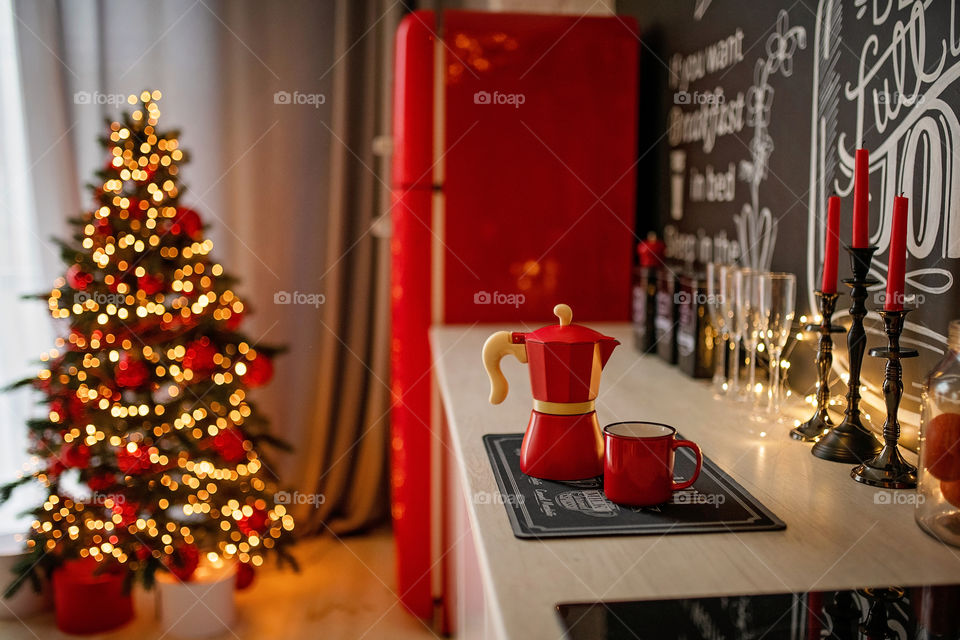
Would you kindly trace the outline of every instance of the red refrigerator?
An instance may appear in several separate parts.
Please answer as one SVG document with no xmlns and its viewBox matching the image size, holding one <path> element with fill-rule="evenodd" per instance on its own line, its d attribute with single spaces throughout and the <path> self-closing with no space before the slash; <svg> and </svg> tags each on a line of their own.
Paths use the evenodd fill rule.
<svg viewBox="0 0 960 640">
<path fill-rule="evenodd" d="M 435 530 L 440 515 L 434 512 L 441 413 L 432 386 L 428 328 L 434 324 L 529 321 L 535 327 L 551 322 L 553 305 L 563 301 L 573 308 L 575 321 L 628 320 L 636 202 L 638 38 L 634 21 L 628 18 L 491 13 L 418 11 L 406 16 L 398 30 L 395 56 L 392 272 L 392 513 L 396 540 L 399 595 L 406 609 L 422 618 L 431 617 L 438 589 L 432 587 L 443 549 L 437 549 Z M 476 360 L 462 366 L 481 366 L 479 351 Z"/>
</svg>

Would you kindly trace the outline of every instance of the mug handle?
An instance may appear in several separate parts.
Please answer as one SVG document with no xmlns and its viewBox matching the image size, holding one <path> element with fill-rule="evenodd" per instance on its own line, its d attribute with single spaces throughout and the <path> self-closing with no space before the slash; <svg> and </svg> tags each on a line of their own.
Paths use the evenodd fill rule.
<svg viewBox="0 0 960 640">
<path fill-rule="evenodd" d="M 687 488 L 693 485 L 700 475 L 703 460 L 700 448 L 693 442 L 686 440 L 674 440 L 672 443 L 672 450 L 683 447 L 689 448 L 694 451 L 696 458 L 696 468 L 690 479 L 679 483 L 674 482 L 671 489 L 675 491 Z"/>
</svg>

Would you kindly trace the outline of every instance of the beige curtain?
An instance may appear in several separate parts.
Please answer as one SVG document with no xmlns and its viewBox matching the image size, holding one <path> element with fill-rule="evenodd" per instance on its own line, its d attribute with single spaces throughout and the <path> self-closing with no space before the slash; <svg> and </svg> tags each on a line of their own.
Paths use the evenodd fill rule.
<svg viewBox="0 0 960 640">
<path fill-rule="evenodd" d="M 393 34 L 402 13 L 399 3 L 383 1 L 359 2 L 339 0 L 336 5 L 334 55 L 342 61 L 332 70 L 334 103 L 331 124 L 329 216 L 326 241 L 326 300 L 320 334 L 316 410 L 311 440 L 302 459 L 304 484 L 331 498 L 313 512 L 303 507 L 298 514 L 300 523 L 311 531 L 352 531 L 378 521 L 386 515 L 389 496 L 387 484 L 389 429 L 389 240 L 383 237 L 381 215 L 389 211 L 387 159 L 374 156 L 374 143 L 379 134 L 390 132 L 390 97 Z"/>
<path fill-rule="evenodd" d="M 386 159 L 372 155 L 373 138 L 389 131 L 389 79 L 392 37 L 402 9 L 401 3 L 297 0 L 269 4 L 258 0 L 70 0 L 15 0 L 17 39 L 32 155 L 30 172 L 43 235 L 64 235 L 64 220 L 90 202 L 83 185 L 104 162 L 97 141 L 105 117 L 117 117 L 116 105 L 76 101 L 77 92 L 104 95 L 138 93 L 144 88 L 161 89 L 162 125 L 182 130 L 181 143 L 193 156 L 182 176 L 188 188 L 183 200 L 206 216 L 217 259 L 240 280 L 237 290 L 254 311 L 243 328 L 257 341 L 288 345 L 289 351 L 277 360 L 275 380 L 255 394 L 278 436 L 293 444 L 293 453 L 272 455 L 270 468 L 293 490 L 325 497 L 320 507 L 298 506 L 299 533 L 352 532 L 383 521 L 388 513 L 387 467 L 388 423 L 387 241 L 370 232 L 374 220 L 388 208 Z M 274 295 L 280 291 L 324 294 L 322 306 L 275 304 Z M 277 103 L 277 91 L 323 95 L 320 105 Z M 44 276 L 50 282 L 63 269 L 56 257 L 45 251 Z"/>
</svg>

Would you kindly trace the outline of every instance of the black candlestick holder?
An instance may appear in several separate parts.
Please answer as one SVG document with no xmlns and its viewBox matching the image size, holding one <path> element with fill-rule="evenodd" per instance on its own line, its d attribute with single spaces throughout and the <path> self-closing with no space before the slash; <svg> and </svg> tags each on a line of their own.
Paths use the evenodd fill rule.
<svg viewBox="0 0 960 640">
<path fill-rule="evenodd" d="M 847 401 L 844 420 L 818 440 L 812 449 L 813 455 L 823 459 L 839 462 L 862 462 L 876 456 L 882 448 L 880 443 L 863 422 L 860 409 L 860 375 L 863 357 L 866 347 L 866 333 L 862 322 L 867 313 L 865 302 L 868 295 L 867 288 L 880 282 L 868 276 L 872 257 L 878 247 L 872 246 L 863 248 L 845 247 L 851 257 L 851 269 L 854 277 L 842 281 L 851 288 L 851 303 L 850 314 L 853 320 L 847 335 L 849 370 Z"/>
<path fill-rule="evenodd" d="M 832 367 L 833 333 L 840 333 L 844 331 L 843 327 L 833 325 L 831 320 L 840 294 L 834 293 L 825 293 L 819 290 L 815 292 L 821 320 L 820 324 L 807 324 L 805 330 L 811 332 L 816 331 L 820 334 L 816 359 L 818 371 L 818 385 L 816 395 L 817 409 L 809 420 L 791 430 L 790 434 L 792 438 L 806 442 L 814 442 L 821 438 L 834 424 L 828 413 L 828 408 L 830 397 L 829 377 Z"/>
<path fill-rule="evenodd" d="M 911 489 L 917 487 L 917 468 L 906 461 L 901 454 L 898 444 L 901 429 L 897 416 L 903 390 L 901 359 L 919 356 L 918 351 L 911 349 L 901 349 L 899 342 L 907 314 L 911 310 L 887 310 L 879 312 L 884 321 L 889 347 L 870 349 L 870 356 L 887 358 L 884 382 L 882 387 L 887 413 L 883 428 L 883 447 L 879 454 L 870 460 L 855 467 L 851 472 L 852 479 L 869 485 L 891 489 Z"/>
</svg>

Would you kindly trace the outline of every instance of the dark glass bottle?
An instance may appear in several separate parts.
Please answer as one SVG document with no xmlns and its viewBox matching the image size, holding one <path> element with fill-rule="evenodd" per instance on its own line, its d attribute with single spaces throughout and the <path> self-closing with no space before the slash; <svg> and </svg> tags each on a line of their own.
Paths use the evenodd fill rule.
<svg viewBox="0 0 960 640">
<path fill-rule="evenodd" d="M 656 343 L 655 330 L 657 279 L 657 269 L 641 266 L 634 269 L 633 290 L 633 306 L 632 313 L 635 343 L 636 348 L 643 353 L 653 352 Z"/>
<path fill-rule="evenodd" d="M 693 378 L 711 378 L 713 374 L 714 360 L 714 342 L 713 329 L 709 319 L 705 278 L 701 271 L 694 269 L 682 275 L 677 279 L 677 323 L 676 340 L 677 362 L 680 369 Z"/>
<path fill-rule="evenodd" d="M 634 269 L 633 286 L 633 322 L 636 348 L 643 353 L 653 352 L 657 343 L 656 328 L 658 277 L 658 270 L 665 266 L 665 245 L 654 232 L 650 232 L 645 239 L 637 244 L 638 266 Z"/>
<path fill-rule="evenodd" d="M 655 346 L 657 355 L 670 364 L 677 364 L 677 343 L 676 339 L 678 310 L 678 306 L 676 302 L 677 286 L 677 269 L 672 265 L 667 265 L 657 271 L 657 284 L 655 297 L 656 305 L 656 313 L 654 323 Z"/>
</svg>

